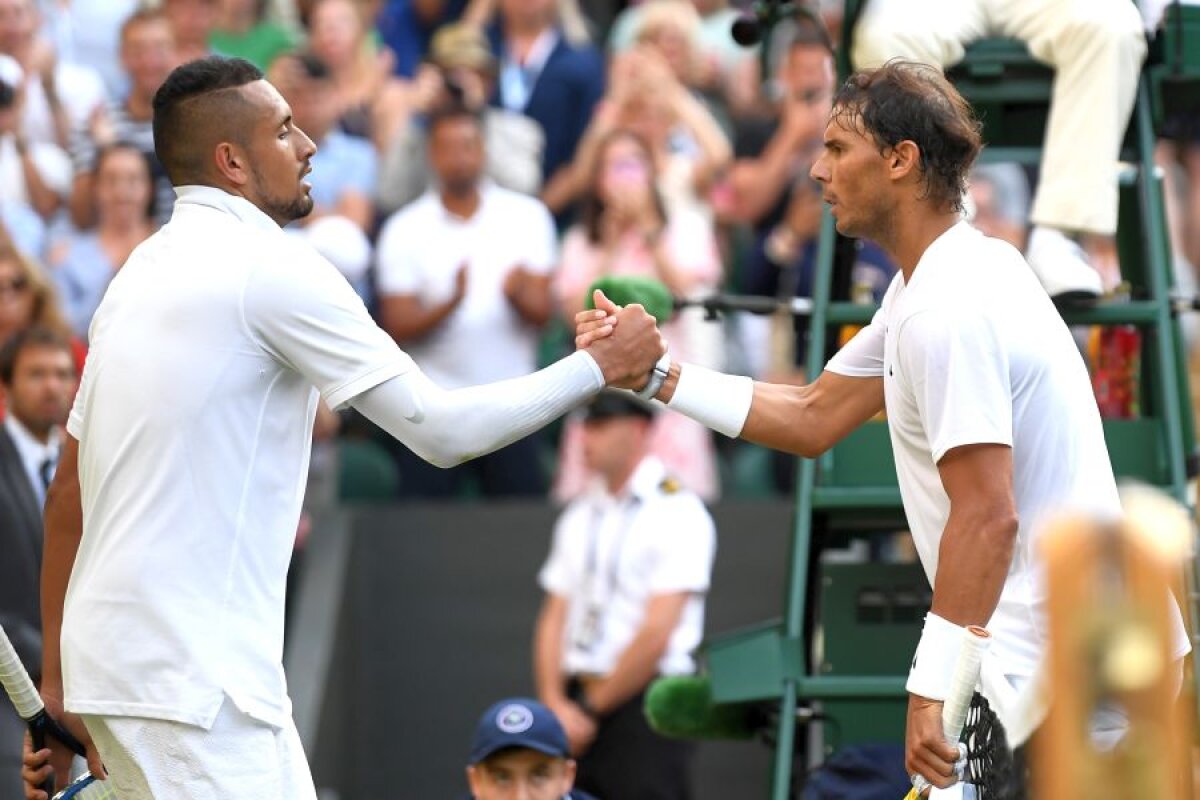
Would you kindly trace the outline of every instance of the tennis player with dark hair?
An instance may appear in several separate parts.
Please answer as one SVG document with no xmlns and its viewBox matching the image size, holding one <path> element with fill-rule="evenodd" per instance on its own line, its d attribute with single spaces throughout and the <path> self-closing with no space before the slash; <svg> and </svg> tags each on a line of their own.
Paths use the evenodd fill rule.
<svg viewBox="0 0 1200 800">
<path fill-rule="evenodd" d="M 89 742 L 89 765 L 98 774 L 106 768 L 121 799 L 315 798 L 315 791 L 292 719 L 281 663 L 285 579 L 303 495 L 313 420 L 319 401 L 334 409 L 351 405 L 431 462 L 447 467 L 496 449 L 544 425 L 609 384 L 640 387 L 665 349 L 650 317 L 637 307 L 623 310 L 616 335 L 534 374 L 499 383 L 447 391 L 433 384 L 372 320 L 361 301 L 333 266 L 279 228 L 312 210 L 306 175 L 315 146 L 293 123 L 288 105 L 256 68 L 244 60 L 207 57 L 176 68 L 154 98 L 156 152 L 178 193 L 171 221 L 136 249 L 111 285 L 91 324 L 90 348 L 61 463 L 47 500 L 42 605 L 45 641 L 42 690 L 48 710 Z M 26 758 L 27 797 L 40 798 L 38 757 Z M 53 750 L 58 783 L 66 781 L 65 751 Z"/>
<path fill-rule="evenodd" d="M 943 741 L 941 712 L 965 625 L 987 626 L 993 636 L 990 659 L 1008 681 L 1017 686 L 1033 676 L 1045 649 L 1045 594 L 1037 551 L 1038 532 L 1049 514 L 1073 510 L 1112 519 L 1122 510 L 1087 369 L 1065 324 L 1017 250 L 972 228 L 960 215 L 965 178 L 980 149 L 979 126 L 965 101 L 935 68 L 896 60 L 878 69 L 854 74 L 837 94 L 824 137 L 824 152 L 811 169 L 841 233 L 876 241 L 900 268 L 872 322 L 828 362 L 816 380 L 805 386 L 771 385 L 713 372 L 691 364 L 671 364 L 657 399 L 725 434 L 813 458 L 886 408 L 903 504 L 919 557 L 933 588 L 933 600 L 907 684 L 910 695 L 906 735 L 906 768 L 911 775 L 943 788 L 952 784 L 957 752 Z M 1112 740 L 1122 735 L 1123 719 L 1112 714 L 1096 723 L 1092 734 Z M 595 324 L 585 311 L 578 318 L 578 344 L 586 346 L 610 330 L 590 331 Z M 1176 608 L 1177 628 L 1172 654 L 1180 658 L 1190 649 Z"/>
</svg>

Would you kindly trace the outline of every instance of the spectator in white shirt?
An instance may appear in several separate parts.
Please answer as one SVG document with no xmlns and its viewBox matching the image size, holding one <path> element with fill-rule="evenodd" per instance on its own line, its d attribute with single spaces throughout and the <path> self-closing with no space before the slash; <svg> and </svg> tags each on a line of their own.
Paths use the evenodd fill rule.
<svg viewBox="0 0 1200 800">
<path fill-rule="evenodd" d="M 85 122 L 89 114 L 106 100 L 104 83 L 98 74 L 83 65 L 60 60 L 49 39 L 40 35 L 41 16 L 34 0 L 0 0 L 0 53 L 14 58 L 22 68 L 24 75 L 25 100 L 22 109 L 22 130 L 30 140 L 55 144 L 67 148 L 71 131 Z"/>
<path fill-rule="evenodd" d="M 483 181 L 485 156 L 480 118 L 472 112 L 453 105 L 431 114 L 428 125 L 430 165 L 436 177 L 436 187 L 389 219 L 382 230 L 378 250 L 378 286 L 383 326 L 408 351 L 421 368 L 443 386 L 456 387 L 509 378 L 529 372 L 536 366 L 538 330 L 551 315 L 550 273 L 555 262 L 555 234 L 551 215 L 538 200 Z M 545 490 L 537 440 L 531 437 L 455 470 L 435 473 L 417 460 L 398 452 L 405 492 L 425 496 L 456 495 L 473 476 L 485 495 L 542 494 Z"/>
<path fill-rule="evenodd" d="M 21 70 L 14 60 L 0 55 L 0 205 L 24 205 L 34 210 L 44 219 L 48 219 L 61 205 L 69 191 L 70 179 L 70 162 L 62 148 L 48 142 L 31 140 L 21 125 L 22 116 L 28 97 Z"/>
</svg>

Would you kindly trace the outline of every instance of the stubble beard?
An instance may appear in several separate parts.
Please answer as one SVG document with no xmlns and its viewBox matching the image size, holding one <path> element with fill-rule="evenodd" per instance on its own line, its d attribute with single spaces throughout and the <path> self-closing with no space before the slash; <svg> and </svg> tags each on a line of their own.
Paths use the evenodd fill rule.
<svg viewBox="0 0 1200 800">
<path fill-rule="evenodd" d="M 295 220 L 303 218 L 313 211 L 314 203 L 311 194 L 298 185 L 298 191 L 296 195 L 286 198 L 274 195 L 264 190 L 259 193 L 259 200 L 256 204 L 260 209 L 282 226 Z M 260 187 L 265 187 L 265 182 L 256 170 L 251 170 L 256 184 Z"/>
</svg>

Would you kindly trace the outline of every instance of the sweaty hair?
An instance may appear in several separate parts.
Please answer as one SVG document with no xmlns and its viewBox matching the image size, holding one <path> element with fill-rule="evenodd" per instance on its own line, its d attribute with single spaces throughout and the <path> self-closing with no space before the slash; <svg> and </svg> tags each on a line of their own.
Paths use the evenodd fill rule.
<svg viewBox="0 0 1200 800">
<path fill-rule="evenodd" d="M 980 125 L 968 103 L 935 67 L 894 58 L 876 69 L 854 73 L 835 95 L 832 118 L 844 128 L 867 133 L 874 139 L 882 155 L 906 139 L 916 144 L 920 155 L 919 167 L 925 183 L 924 197 L 941 207 L 961 212 L 969 171 L 982 146 Z"/>
<path fill-rule="evenodd" d="M 183 64 L 172 71 L 153 98 L 153 136 L 156 155 L 174 186 L 198 182 L 207 171 L 211 148 L 221 141 L 244 142 L 248 127 L 245 112 L 252 107 L 237 89 L 265 77 L 258 67 L 243 59 L 208 56 Z"/>
<path fill-rule="evenodd" d="M 66 337 L 49 328 L 35 326 L 23 329 L 10 337 L 0 348 L 0 384 L 11 388 L 17 362 L 25 350 L 38 348 L 59 350 L 72 357 L 71 345 Z"/>
</svg>

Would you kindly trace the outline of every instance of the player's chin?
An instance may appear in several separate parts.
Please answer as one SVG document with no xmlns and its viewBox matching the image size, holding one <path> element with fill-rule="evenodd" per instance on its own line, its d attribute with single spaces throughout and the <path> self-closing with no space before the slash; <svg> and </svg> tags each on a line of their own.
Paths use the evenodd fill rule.
<svg viewBox="0 0 1200 800">
<path fill-rule="evenodd" d="M 298 197 L 293 205 L 294 218 L 299 219 L 307 216 L 312 213 L 315 206 L 315 202 L 307 192 Z"/>
</svg>

